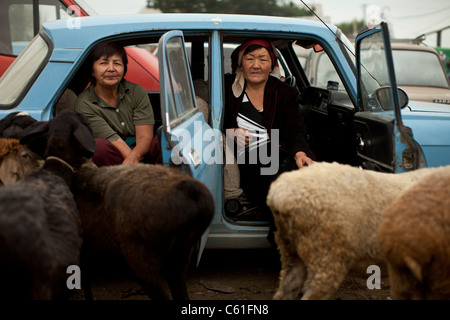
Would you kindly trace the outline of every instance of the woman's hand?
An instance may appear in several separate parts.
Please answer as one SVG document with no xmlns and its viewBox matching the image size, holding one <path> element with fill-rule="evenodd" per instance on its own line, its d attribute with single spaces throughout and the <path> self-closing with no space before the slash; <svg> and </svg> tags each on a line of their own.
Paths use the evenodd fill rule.
<svg viewBox="0 0 450 320">
<path fill-rule="evenodd" d="M 294 157 L 297 165 L 300 169 L 304 167 L 314 163 L 314 160 L 313 160 L 306 155 L 306 153 L 299 151 L 301 152 L 297 152 Z"/>
<path fill-rule="evenodd" d="M 237 128 L 234 132 L 234 138 L 236 142 L 239 146 L 247 146 L 250 142 L 252 138 L 251 132 L 250 134 L 247 129 Z"/>
<path fill-rule="evenodd" d="M 122 164 L 126 165 L 128 164 L 135 165 L 140 163 L 142 157 L 137 156 L 136 153 L 130 152 L 130 154 L 126 157 L 122 163 Z"/>
</svg>

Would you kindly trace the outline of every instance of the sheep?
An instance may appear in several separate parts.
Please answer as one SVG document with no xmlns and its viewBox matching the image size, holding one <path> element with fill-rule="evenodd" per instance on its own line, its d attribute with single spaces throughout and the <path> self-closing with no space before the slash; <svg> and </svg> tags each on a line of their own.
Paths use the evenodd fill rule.
<svg viewBox="0 0 450 320">
<path fill-rule="evenodd" d="M 36 154 L 20 143 L 19 139 L 4 138 L 0 138 L 0 185 L 2 184 L 6 185 L 15 182 L 20 178 L 29 173 L 40 168 L 42 164 L 41 158 Z"/>
<path fill-rule="evenodd" d="M 73 191 L 79 209 L 84 231 L 84 239 L 82 271 L 82 286 L 87 299 L 93 299 L 87 275 L 92 257 L 92 252 L 99 253 L 110 252 L 123 257 L 135 274 L 138 281 L 149 296 L 155 299 L 166 299 L 170 297 L 164 287 L 167 280 L 173 299 L 188 299 L 185 279 L 193 249 L 211 222 L 214 211 L 214 205 L 211 193 L 202 183 L 177 170 L 155 165 L 141 164 L 137 166 L 116 166 L 96 168 L 95 166 L 83 166 L 74 174 Z M 42 140 L 30 142 L 30 146 L 39 153 L 42 148 Z M 141 238 L 134 238 L 135 234 L 141 234 Z M 129 192 L 135 190 L 134 194 Z M 38 147 L 32 144 L 37 143 Z"/>
<path fill-rule="evenodd" d="M 377 234 L 377 240 L 380 251 L 387 263 L 389 275 L 390 285 L 394 299 L 450 299 L 450 167 L 432 174 L 431 174 L 409 188 L 385 210 Z"/>
<path fill-rule="evenodd" d="M 22 141 L 37 139 L 41 136 L 48 140 L 43 167 L 27 175 L 15 183 L 0 188 L 0 271 L 2 275 L 0 297 L 4 299 L 48 299 L 67 298 L 66 283 L 67 275 L 66 271 L 69 266 L 79 264 L 79 258 L 82 241 L 80 217 L 70 188 L 73 171 L 81 166 L 85 157 L 91 157 L 96 148 L 87 118 L 72 111 L 66 111 L 49 121 L 36 126 L 31 126 L 22 131 Z"/>
<path fill-rule="evenodd" d="M 214 212 L 214 204 L 212 195 L 205 185 L 179 170 L 158 165 L 140 164 L 136 165 L 125 165 L 107 166 L 98 168 L 84 167 L 76 172 L 73 190 L 80 213 L 84 232 L 84 254 L 91 262 L 92 253 L 113 253 L 125 260 L 146 294 L 153 299 L 171 299 L 165 287 L 168 283 L 172 299 L 189 299 L 185 280 L 193 249 L 211 222 Z"/>
<path fill-rule="evenodd" d="M 29 126 L 37 121 L 25 112 L 13 112 L 4 117 L 0 122 L 0 137 L 9 138 L 16 138 L 18 133 Z"/>
<path fill-rule="evenodd" d="M 279 287 L 273 299 L 298 299 L 303 289 L 302 299 L 330 299 L 338 288 L 350 270 L 360 270 L 361 266 L 367 267 L 373 263 L 383 267 L 383 261 L 376 243 L 376 233 L 383 211 L 401 191 L 422 177 L 438 169 L 434 168 L 422 169 L 407 173 L 393 174 L 364 170 L 348 165 L 324 162 L 311 165 L 302 169 L 281 174 L 271 185 L 267 198 L 267 204 L 271 208 L 276 226 L 275 239 L 280 255 L 282 265 Z"/>
</svg>

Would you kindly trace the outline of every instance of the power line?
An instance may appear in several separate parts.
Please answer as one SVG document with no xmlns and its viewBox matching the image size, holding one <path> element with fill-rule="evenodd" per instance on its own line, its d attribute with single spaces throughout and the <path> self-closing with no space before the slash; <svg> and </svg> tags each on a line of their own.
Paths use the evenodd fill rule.
<svg viewBox="0 0 450 320">
<path fill-rule="evenodd" d="M 399 17 L 393 17 L 393 18 L 401 20 L 406 19 L 411 19 L 418 18 L 422 17 L 439 13 L 442 13 L 442 11 L 450 9 L 450 6 L 447 6 L 447 7 L 440 9 L 427 13 L 423 13 L 414 15 Z"/>
</svg>

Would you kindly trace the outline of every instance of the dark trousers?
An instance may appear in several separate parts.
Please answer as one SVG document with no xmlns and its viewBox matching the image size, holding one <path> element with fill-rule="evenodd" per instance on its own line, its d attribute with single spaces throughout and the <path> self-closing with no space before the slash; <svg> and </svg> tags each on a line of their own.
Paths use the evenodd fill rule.
<svg viewBox="0 0 450 320">
<path fill-rule="evenodd" d="M 112 143 L 105 139 L 95 138 L 96 147 L 96 151 L 93 156 L 92 160 L 98 167 L 105 166 L 122 164 L 124 159 L 119 151 Z M 143 163 L 161 164 L 162 162 L 161 152 L 159 142 L 157 137 L 155 136 L 152 141 L 148 154 L 144 156 Z"/>
<path fill-rule="evenodd" d="M 252 164 L 245 163 L 243 164 L 239 164 L 241 187 L 250 201 L 257 205 L 261 213 L 265 215 L 270 223 L 270 229 L 267 237 L 272 246 L 276 247 L 274 239 L 274 233 L 276 229 L 271 211 L 266 202 L 267 197 L 271 183 L 283 172 L 294 170 L 296 167 L 295 161 L 292 156 L 288 157 L 287 153 L 279 150 L 278 164 L 279 164 L 277 172 L 271 175 L 261 175 L 261 169 L 270 165 L 264 165 L 260 163 Z"/>
</svg>

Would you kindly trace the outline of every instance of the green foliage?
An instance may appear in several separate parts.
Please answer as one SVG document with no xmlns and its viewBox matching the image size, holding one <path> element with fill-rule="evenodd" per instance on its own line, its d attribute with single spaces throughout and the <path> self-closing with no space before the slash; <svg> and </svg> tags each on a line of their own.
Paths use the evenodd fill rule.
<svg viewBox="0 0 450 320">
<path fill-rule="evenodd" d="M 343 33 L 349 37 L 353 36 L 367 29 L 366 25 L 363 19 L 362 20 L 356 21 L 338 24 L 337 27 L 342 30 Z"/>
<path fill-rule="evenodd" d="M 155 0 L 153 6 L 165 13 L 171 13 L 175 12 L 186 13 L 217 13 L 240 14 L 250 14 L 263 15 L 282 16 L 293 17 L 308 16 L 313 15 L 305 8 L 301 8 L 291 1 L 288 3 L 278 4 L 278 0 L 205 0 L 197 1 L 175 0 Z"/>
</svg>

